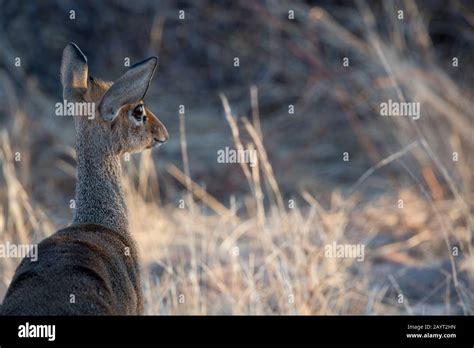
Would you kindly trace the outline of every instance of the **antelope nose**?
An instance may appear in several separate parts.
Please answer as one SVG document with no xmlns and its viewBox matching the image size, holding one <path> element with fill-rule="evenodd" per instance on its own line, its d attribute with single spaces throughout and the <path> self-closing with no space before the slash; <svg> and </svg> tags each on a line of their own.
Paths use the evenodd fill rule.
<svg viewBox="0 0 474 348">
<path fill-rule="evenodd" d="M 169 138 L 169 135 L 165 127 L 163 125 L 158 132 L 154 136 L 154 141 L 155 145 L 161 146 L 167 142 Z"/>
<path fill-rule="evenodd" d="M 169 134 L 165 126 L 163 125 L 162 125 L 159 132 L 158 133 L 155 137 L 156 140 L 163 144 L 167 142 L 169 138 Z"/>
<path fill-rule="evenodd" d="M 155 146 L 160 146 L 167 142 L 169 138 L 169 134 L 166 128 L 162 122 L 157 118 L 155 116 L 152 126 L 151 130 L 153 138 L 153 142 Z"/>
</svg>

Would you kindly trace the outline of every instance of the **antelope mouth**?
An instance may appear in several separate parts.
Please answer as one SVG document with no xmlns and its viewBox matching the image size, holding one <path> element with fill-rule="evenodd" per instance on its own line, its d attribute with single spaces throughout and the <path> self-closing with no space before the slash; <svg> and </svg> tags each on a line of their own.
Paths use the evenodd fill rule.
<svg viewBox="0 0 474 348">
<path fill-rule="evenodd" d="M 157 138 L 153 138 L 152 144 L 150 144 L 147 148 L 147 149 L 152 148 L 158 148 L 165 144 L 167 142 L 167 138 L 166 140 L 161 140 Z"/>
</svg>

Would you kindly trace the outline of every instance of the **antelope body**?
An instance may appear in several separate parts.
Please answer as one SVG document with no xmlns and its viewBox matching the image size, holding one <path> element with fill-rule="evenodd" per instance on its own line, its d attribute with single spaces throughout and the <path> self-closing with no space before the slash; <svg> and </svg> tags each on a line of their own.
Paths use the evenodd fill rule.
<svg viewBox="0 0 474 348">
<path fill-rule="evenodd" d="M 143 101 L 157 65 L 157 57 L 152 57 L 135 65 L 112 84 L 89 76 L 86 57 L 74 43 L 69 43 L 64 50 L 61 68 L 61 80 L 63 87 L 63 99 L 78 103 L 93 103 L 96 117 L 88 115 L 75 115 L 77 165 L 76 206 L 72 224 L 42 241 L 38 246 L 38 258 L 36 263 L 25 257 L 18 267 L 0 309 L 0 314 L 7 315 L 109 315 L 142 314 L 143 306 L 137 251 L 129 230 L 128 213 L 121 184 L 120 158 L 123 154 L 137 152 L 164 144 L 168 139 L 168 133 L 165 127 L 153 113 L 145 106 Z"/>
</svg>

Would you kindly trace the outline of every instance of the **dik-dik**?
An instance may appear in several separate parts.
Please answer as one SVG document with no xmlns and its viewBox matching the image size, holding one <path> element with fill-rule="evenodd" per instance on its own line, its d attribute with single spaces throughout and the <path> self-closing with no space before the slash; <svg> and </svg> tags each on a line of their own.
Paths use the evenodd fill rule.
<svg viewBox="0 0 474 348">
<path fill-rule="evenodd" d="M 38 244 L 38 258 L 36 263 L 26 257 L 18 266 L 0 309 L 0 313 L 6 315 L 111 315 L 142 314 L 143 304 L 137 251 L 129 229 L 128 214 L 121 182 L 121 171 L 120 158 L 126 153 L 135 153 L 165 144 L 169 136 L 165 127 L 143 102 L 157 65 L 157 57 L 152 57 L 133 66 L 113 83 L 103 81 L 89 75 L 87 59 L 76 44 L 70 43 L 64 48 L 61 67 L 61 80 L 63 88 L 63 98 L 69 103 L 92 103 L 95 117 L 88 114 L 75 115 L 77 166 L 76 207 L 71 225 L 58 231 Z"/>
</svg>

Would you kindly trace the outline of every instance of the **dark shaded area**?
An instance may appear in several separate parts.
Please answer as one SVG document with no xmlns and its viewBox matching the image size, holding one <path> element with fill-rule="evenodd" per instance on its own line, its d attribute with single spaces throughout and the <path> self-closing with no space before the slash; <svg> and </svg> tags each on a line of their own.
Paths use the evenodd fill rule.
<svg viewBox="0 0 474 348">
<path fill-rule="evenodd" d="M 51 104 L 61 99 L 61 88 L 58 76 L 61 52 L 67 42 L 75 41 L 88 56 L 91 74 L 113 80 L 123 72 L 125 59 L 130 58 L 130 65 L 150 55 L 159 55 L 159 69 L 147 100 L 171 131 L 172 142 L 163 149 L 163 157 L 179 165 L 180 157 L 177 111 L 180 104 L 186 106 L 188 140 L 193 178 L 198 182 L 205 182 L 210 193 L 227 199 L 231 192 L 247 190 L 237 165 L 215 166 L 216 150 L 232 144 L 218 95 L 221 91 L 228 96 L 235 115 L 251 115 L 249 89 L 253 84 L 258 88 L 260 113 L 267 152 L 285 193 L 290 195 L 301 189 L 324 192 L 330 182 L 329 192 L 335 187 L 351 185 L 369 166 L 401 148 L 398 134 L 384 134 L 389 126 L 373 122 L 373 113 L 384 92 L 370 80 L 385 72 L 375 70 L 374 65 L 352 47 L 338 41 L 347 39 L 318 23 L 320 10 L 326 11 L 338 25 L 359 40 L 366 40 L 367 26 L 362 22 L 361 9 L 354 3 L 342 1 L 295 2 L 273 1 L 106 1 L 49 1 L 0 2 L 0 43 L 1 94 L 7 101 L 0 111 L 0 123 L 8 125 L 15 100 L 25 111 L 38 133 L 31 140 L 33 149 L 41 142 L 46 146 L 44 132 L 58 132 L 51 124 Z M 383 40 L 397 46 L 396 33 L 403 42 L 402 56 L 422 70 L 432 70 L 435 64 L 448 72 L 461 88 L 470 88 L 469 70 L 450 69 L 451 56 L 456 55 L 463 67 L 472 67 L 473 59 L 472 4 L 468 1 L 419 1 L 407 7 L 400 2 L 374 2 L 367 3 L 376 20 L 374 28 Z M 350 56 L 352 66 L 359 71 L 349 74 L 340 64 L 343 56 Z M 71 124 L 61 119 L 58 126 L 71 139 Z M 422 43 L 419 34 L 422 23 L 427 26 L 428 42 Z M 350 168 L 341 160 L 342 153 L 351 150 Z M 400 7 L 404 10 L 405 21 L 394 20 Z M 295 105 L 295 115 L 288 115 L 288 105 Z M 38 100 L 32 94 L 32 89 L 47 100 Z M 288 20 L 289 10 L 295 11 L 295 20 Z M 15 57 L 21 58 L 21 67 L 14 67 Z M 234 66 L 234 58 L 239 58 L 239 67 Z M 180 10 L 184 10 L 184 19 L 180 19 Z M 207 180 L 217 176 L 221 180 Z"/>
</svg>

